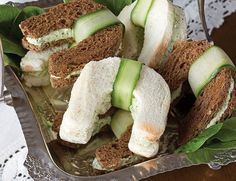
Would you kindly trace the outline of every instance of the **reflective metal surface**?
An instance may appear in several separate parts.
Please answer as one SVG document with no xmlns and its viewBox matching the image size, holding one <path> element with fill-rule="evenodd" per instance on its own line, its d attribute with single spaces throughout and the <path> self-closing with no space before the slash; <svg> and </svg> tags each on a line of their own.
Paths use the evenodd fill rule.
<svg viewBox="0 0 236 181">
<path fill-rule="evenodd" d="M 8 105 L 12 106 L 13 102 L 12 101 L 12 97 L 9 91 L 4 91 L 4 68 L 3 53 L 2 42 L 0 37 L 0 102 L 3 102 L 7 104 Z"/>
<path fill-rule="evenodd" d="M 203 28 L 204 32 L 206 36 L 206 40 L 207 39 L 209 43 L 214 44 L 214 43 L 210 35 L 209 34 L 206 21 L 205 14 L 205 8 L 204 10 L 205 6 L 205 0 L 198 0 L 198 4 L 199 14 Z"/>
</svg>

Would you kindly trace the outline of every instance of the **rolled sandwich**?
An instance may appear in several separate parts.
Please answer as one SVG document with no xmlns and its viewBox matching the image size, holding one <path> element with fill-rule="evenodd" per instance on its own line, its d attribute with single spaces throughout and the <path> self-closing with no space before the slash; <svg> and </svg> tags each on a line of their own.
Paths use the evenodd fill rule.
<svg viewBox="0 0 236 181">
<path fill-rule="evenodd" d="M 136 61 L 128 60 L 115 57 L 113 58 L 109 58 L 96 62 L 93 61 L 87 64 L 82 71 L 80 76 L 75 83 L 72 90 L 68 108 L 64 115 L 60 129 L 60 136 L 63 140 L 74 143 L 85 144 L 90 140 L 91 136 L 97 133 L 105 124 L 109 124 L 111 120 L 111 116 L 101 118 L 99 115 L 103 115 L 113 106 L 125 110 L 130 111 L 134 122 L 132 127 L 131 134 L 128 145 L 129 150 L 134 153 L 146 157 L 151 157 L 158 153 L 159 145 L 159 140 L 165 129 L 166 125 L 167 115 L 169 110 L 170 100 L 170 94 L 169 87 L 161 76 L 152 69 Z"/>
<path fill-rule="evenodd" d="M 184 119 L 182 124 L 180 126 L 180 131 L 179 144 L 181 145 L 186 143 L 207 128 L 231 116 L 236 105 L 236 88 L 235 79 L 236 81 L 235 67 L 231 60 L 223 50 L 204 41 L 180 41 L 175 46 L 174 50 L 170 56 L 164 67 L 160 72 L 168 83 L 172 91 L 179 89 L 184 82 L 188 81 L 196 98 L 194 105 Z"/>
<path fill-rule="evenodd" d="M 23 38 L 22 42 L 24 47 L 32 51 L 38 51 L 39 55 L 34 52 L 34 56 L 37 57 L 43 55 L 42 51 L 48 51 L 53 52 L 48 65 L 51 83 L 54 88 L 62 88 L 70 86 L 74 83 L 84 65 L 92 60 L 98 60 L 119 54 L 123 33 L 123 26 L 113 13 L 108 10 L 105 6 L 98 4 L 91 0 L 78 0 L 78 1 L 58 5 L 50 9 L 46 13 L 36 16 L 31 17 L 21 23 L 20 27 L 25 37 Z M 55 47 L 67 46 L 66 50 Z M 48 60 L 48 56 L 45 56 L 44 60 Z M 26 70 L 22 66 L 23 71 Z M 35 63 L 39 62 L 38 59 Z"/>
<path fill-rule="evenodd" d="M 186 39 L 186 24 L 183 10 L 180 8 L 174 5 L 170 1 L 166 0 L 136 0 L 134 3 L 124 8 L 118 17 L 125 26 L 126 29 L 123 42 L 123 51 L 122 53 L 123 57 L 137 59 L 142 62 L 151 67 L 156 69 L 162 65 L 167 59 L 170 52 L 172 51 L 174 43 L 178 40 Z"/>
</svg>

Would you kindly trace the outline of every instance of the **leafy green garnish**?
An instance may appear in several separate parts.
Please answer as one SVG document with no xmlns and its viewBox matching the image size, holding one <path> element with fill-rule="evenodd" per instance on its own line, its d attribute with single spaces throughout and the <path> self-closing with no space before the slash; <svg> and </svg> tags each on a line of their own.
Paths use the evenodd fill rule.
<svg viewBox="0 0 236 181">
<path fill-rule="evenodd" d="M 22 57 L 25 55 L 26 51 L 22 46 L 21 44 L 21 40 L 23 36 L 20 30 L 19 25 L 22 21 L 34 15 L 38 15 L 44 12 L 45 11 L 41 8 L 34 6 L 29 6 L 22 9 L 8 5 L 0 5 L 0 37 L 2 41 L 3 47 L 4 57 L 3 57 L 5 65 L 9 65 L 14 67 L 18 69 L 19 71 L 19 65 L 20 57 Z"/>
<path fill-rule="evenodd" d="M 192 140 L 187 143 L 187 144 L 182 146 L 175 151 L 179 153 L 182 152 L 186 153 L 189 159 L 194 163 L 207 163 L 212 160 L 215 159 L 215 155 L 232 149 L 236 149 L 236 117 L 234 117 L 227 120 L 222 123 L 219 123 L 210 127 L 202 132 L 201 134 Z"/>
<path fill-rule="evenodd" d="M 2 41 L 3 47 L 3 49 L 4 53 L 8 53 L 17 55 L 21 57 L 23 57 L 24 56 L 26 51 L 25 51 L 21 45 L 18 45 L 20 44 L 14 41 L 8 37 L 4 36 L 5 35 L 0 34 L 0 37 Z"/>
<path fill-rule="evenodd" d="M 9 5 L 0 5 L 0 33 L 3 34 L 8 34 L 10 31 L 13 23 L 15 19 L 19 14 L 20 13 L 20 9 L 13 7 Z"/>
<path fill-rule="evenodd" d="M 224 123 L 220 131 L 208 140 L 207 143 L 208 145 L 215 142 L 226 142 L 235 141 L 236 139 L 236 118 L 234 117 L 232 118 L 231 118 L 224 122 Z"/>
<path fill-rule="evenodd" d="M 227 152 L 229 150 L 236 149 L 236 141 L 229 141 L 231 142 L 220 143 L 216 143 L 202 148 L 196 151 L 191 153 L 187 153 L 188 158 L 194 163 L 198 164 L 203 163 L 209 163 L 209 162 L 214 160 L 215 159 L 217 154 Z"/>
<path fill-rule="evenodd" d="M 190 153 L 188 152 L 193 152 L 197 150 L 202 147 L 204 143 L 213 136 L 217 133 L 218 133 L 221 128 L 222 128 L 223 124 L 221 123 L 214 125 L 204 131 L 198 136 L 195 138 L 194 138 L 186 144 L 180 147 L 176 150 L 177 153 L 181 152 Z"/>
<path fill-rule="evenodd" d="M 106 6 L 116 15 L 118 15 L 123 8 L 127 5 L 131 4 L 134 0 L 94 0 L 98 3 L 102 4 Z"/>
</svg>

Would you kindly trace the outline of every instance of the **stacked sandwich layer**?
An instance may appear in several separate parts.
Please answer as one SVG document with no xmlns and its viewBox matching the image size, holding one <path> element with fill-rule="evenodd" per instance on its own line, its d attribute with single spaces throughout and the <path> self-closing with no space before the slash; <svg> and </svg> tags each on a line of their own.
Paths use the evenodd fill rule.
<svg viewBox="0 0 236 181">
<path fill-rule="evenodd" d="M 185 81 L 190 81 L 189 82 L 196 97 L 196 101 L 184 119 L 180 127 L 180 131 L 179 144 L 182 145 L 186 143 L 195 137 L 205 129 L 219 122 L 224 120 L 232 115 L 233 110 L 236 105 L 235 71 L 235 67 L 227 55 L 219 48 L 212 45 L 205 41 L 181 41 L 176 44 L 168 60 L 160 72 L 161 74 L 167 82 L 173 95 Z M 198 85 L 202 86 L 200 90 L 196 89 Z M 181 88 L 179 93 L 176 97 L 181 96 Z M 204 79 L 202 82 L 202 75 L 204 75 Z M 209 63 L 212 59 L 213 63 Z M 197 69 L 193 66 L 198 66 Z M 200 60 L 200 67 L 198 65 Z M 201 85 L 203 81 L 204 85 Z"/>
<path fill-rule="evenodd" d="M 117 55 L 120 51 L 120 47 L 123 35 L 123 27 L 116 17 L 104 6 L 96 3 L 91 0 L 80 0 L 78 1 L 64 4 L 60 4 L 50 9 L 45 13 L 41 15 L 31 17 L 21 23 L 20 27 L 25 37 L 23 38 L 22 43 L 24 47 L 31 51 L 23 59 L 21 66 L 23 71 L 25 72 L 24 77 L 27 85 L 32 86 L 44 86 L 49 84 L 49 77 L 53 88 L 62 88 L 72 86 L 84 65 L 90 61 L 95 60 L 99 60 L 108 57 Z M 44 64 L 39 71 L 38 64 Z M 36 74 L 43 75 L 38 80 Z M 104 24 L 98 21 L 100 17 L 104 22 Z M 100 23 L 102 24 L 98 27 L 96 25 Z M 83 33 L 84 29 L 88 30 L 84 33 Z M 50 59 L 50 63 L 48 65 L 48 59 Z M 89 29 L 91 33 L 87 33 Z M 79 41 L 77 37 L 80 37 Z"/>
</svg>

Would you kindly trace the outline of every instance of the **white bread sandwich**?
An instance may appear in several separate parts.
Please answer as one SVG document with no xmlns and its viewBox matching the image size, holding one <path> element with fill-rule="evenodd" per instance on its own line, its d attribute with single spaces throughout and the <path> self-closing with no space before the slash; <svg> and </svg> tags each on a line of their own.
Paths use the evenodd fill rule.
<svg viewBox="0 0 236 181">
<path fill-rule="evenodd" d="M 168 86 L 162 77 L 152 69 L 144 65 L 139 62 L 115 57 L 113 58 L 107 58 L 97 62 L 93 61 L 87 64 L 82 71 L 80 76 L 75 83 L 72 90 L 68 108 L 63 117 L 63 118 L 59 133 L 61 139 L 73 143 L 82 144 L 86 144 L 94 134 L 96 134 L 105 124 L 110 124 L 111 116 L 103 117 L 101 120 L 101 116 L 108 112 L 112 106 L 121 109 L 131 112 L 133 123 L 130 138 L 128 136 L 128 147 L 131 152 L 138 155 L 149 158 L 157 154 L 159 147 L 159 140 L 165 129 L 170 103 L 170 91 Z"/>
<path fill-rule="evenodd" d="M 21 60 L 20 66 L 22 71 L 23 71 L 22 77 L 24 80 L 25 84 L 29 87 L 35 86 L 33 87 L 45 86 L 50 85 L 50 77 L 48 71 L 48 60 L 51 55 L 56 52 L 64 49 L 68 48 L 68 44 L 65 44 L 58 47 L 55 47 L 47 49 L 43 51 L 37 52 L 33 50 L 27 52 L 26 54 Z"/>
<path fill-rule="evenodd" d="M 123 42 L 123 51 L 122 53 L 123 57 L 137 59 L 142 62 L 154 69 L 160 68 L 163 63 L 167 60 L 168 56 L 172 50 L 174 43 L 178 40 L 186 39 L 186 25 L 184 13 L 182 9 L 174 5 L 170 1 L 166 0 L 137 0 L 129 6 L 127 6 L 123 9 L 118 17 L 120 21 L 124 24 L 126 29 Z"/>
</svg>

